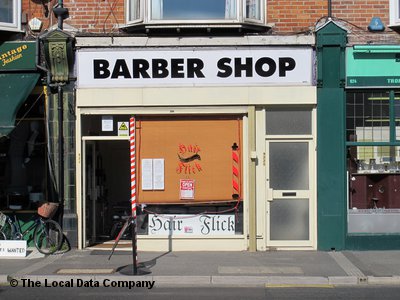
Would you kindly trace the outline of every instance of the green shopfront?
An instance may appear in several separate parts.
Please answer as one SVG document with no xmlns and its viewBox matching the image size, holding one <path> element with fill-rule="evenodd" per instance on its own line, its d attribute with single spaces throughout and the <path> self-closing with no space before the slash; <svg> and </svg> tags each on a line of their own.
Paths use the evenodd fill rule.
<svg viewBox="0 0 400 300">
<path fill-rule="evenodd" d="M 5 213 L 10 213 L 14 211 L 18 214 L 21 220 L 28 220 L 31 215 L 36 212 L 37 202 L 47 199 L 46 141 L 45 120 L 45 90 L 40 82 L 40 74 L 37 68 L 37 41 L 19 41 L 17 42 L 0 42 L 0 210 Z"/>
<path fill-rule="evenodd" d="M 322 250 L 340 250 L 344 249 L 363 250 L 400 249 L 400 45 L 347 45 L 347 32 L 332 22 L 317 32 L 319 85 L 318 96 L 318 248 Z"/>
</svg>

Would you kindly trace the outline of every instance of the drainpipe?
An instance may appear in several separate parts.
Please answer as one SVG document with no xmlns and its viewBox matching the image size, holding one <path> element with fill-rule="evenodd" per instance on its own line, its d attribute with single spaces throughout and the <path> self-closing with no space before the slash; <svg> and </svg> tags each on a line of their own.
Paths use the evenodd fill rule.
<svg viewBox="0 0 400 300">
<path fill-rule="evenodd" d="M 64 135 L 63 120 L 63 83 L 57 83 L 58 87 L 58 139 L 59 151 L 58 155 L 59 165 L 59 181 L 58 185 L 59 201 L 59 216 L 58 221 L 62 228 L 63 226 L 64 204 L 65 203 L 64 194 L 64 140 L 63 133 Z M 58 29 L 63 31 L 63 21 L 68 15 L 68 9 L 63 7 L 63 0 L 58 0 L 58 5 L 52 9 L 57 18 L 58 22 Z"/>
<path fill-rule="evenodd" d="M 329 18 L 332 17 L 332 0 L 328 0 L 328 16 Z"/>
</svg>

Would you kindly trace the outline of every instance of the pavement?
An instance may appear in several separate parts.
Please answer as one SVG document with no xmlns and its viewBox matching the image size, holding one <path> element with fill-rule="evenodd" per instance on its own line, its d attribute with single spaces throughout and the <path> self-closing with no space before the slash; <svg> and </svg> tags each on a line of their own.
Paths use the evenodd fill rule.
<svg viewBox="0 0 400 300">
<path fill-rule="evenodd" d="M 110 283 L 121 284 L 128 282 L 138 285 L 147 285 L 154 281 L 154 287 L 161 286 L 276 286 L 284 285 L 316 286 L 361 285 L 393 285 L 400 286 L 400 251 L 346 251 L 338 252 L 304 251 L 228 252 L 138 252 L 138 275 L 133 275 L 133 262 L 132 251 L 116 251 L 109 261 L 110 250 L 81 250 L 73 249 L 64 253 L 45 256 L 33 249 L 28 249 L 29 254 L 25 257 L 16 259 L 0 258 L 0 285 L 17 284 L 28 284 L 28 281 L 57 285 L 64 284 L 68 282 L 105 285 Z"/>
</svg>

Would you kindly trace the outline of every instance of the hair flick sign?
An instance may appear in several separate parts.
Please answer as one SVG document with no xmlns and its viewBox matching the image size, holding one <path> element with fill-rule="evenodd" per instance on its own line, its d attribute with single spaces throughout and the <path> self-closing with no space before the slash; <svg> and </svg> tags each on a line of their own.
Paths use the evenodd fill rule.
<svg viewBox="0 0 400 300">
<path fill-rule="evenodd" d="M 178 165 L 175 171 L 179 174 L 195 174 L 200 172 L 203 170 L 200 162 L 201 160 L 200 152 L 200 148 L 196 143 L 195 145 L 189 144 L 190 145 L 179 144 L 178 149 Z"/>
</svg>

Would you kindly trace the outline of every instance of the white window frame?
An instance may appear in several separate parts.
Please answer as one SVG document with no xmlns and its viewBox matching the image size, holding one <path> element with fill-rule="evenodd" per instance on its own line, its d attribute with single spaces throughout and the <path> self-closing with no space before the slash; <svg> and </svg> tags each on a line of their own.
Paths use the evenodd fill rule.
<svg viewBox="0 0 400 300">
<path fill-rule="evenodd" d="M 140 0 L 140 18 L 136 20 L 130 20 L 129 16 L 131 1 L 133 0 L 126 0 L 126 14 L 126 25 L 133 25 L 141 23 L 145 25 L 154 24 L 219 24 L 223 23 L 229 25 L 229 24 L 246 23 L 251 23 L 260 25 L 265 24 L 265 20 L 266 12 L 265 13 L 266 1 L 264 0 L 260 0 L 260 20 L 248 18 L 246 18 L 246 0 L 236 0 L 236 17 L 231 19 L 222 19 L 214 20 L 216 19 L 193 20 L 174 20 L 152 19 L 151 12 L 152 12 L 151 5 L 151 0 Z"/>
<path fill-rule="evenodd" d="M 6 22 L 0 22 L 0 31 L 21 31 L 21 0 L 13 0 L 13 9 L 14 13 L 13 18 L 13 22 L 8 23 Z"/>
<path fill-rule="evenodd" d="M 126 17 L 125 18 L 127 22 L 127 24 L 130 24 L 143 23 L 143 14 L 144 10 L 143 6 L 145 1 L 149 1 L 147 0 L 136 0 L 139 1 L 139 18 L 134 20 L 130 20 L 130 13 L 132 0 L 126 0 L 125 5 L 126 9 L 125 14 Z"/>
<path fill-rule="evenodd" d="M 390 26 L 400 26 L 400 0 L 390 0 Z"/>
</svg>

